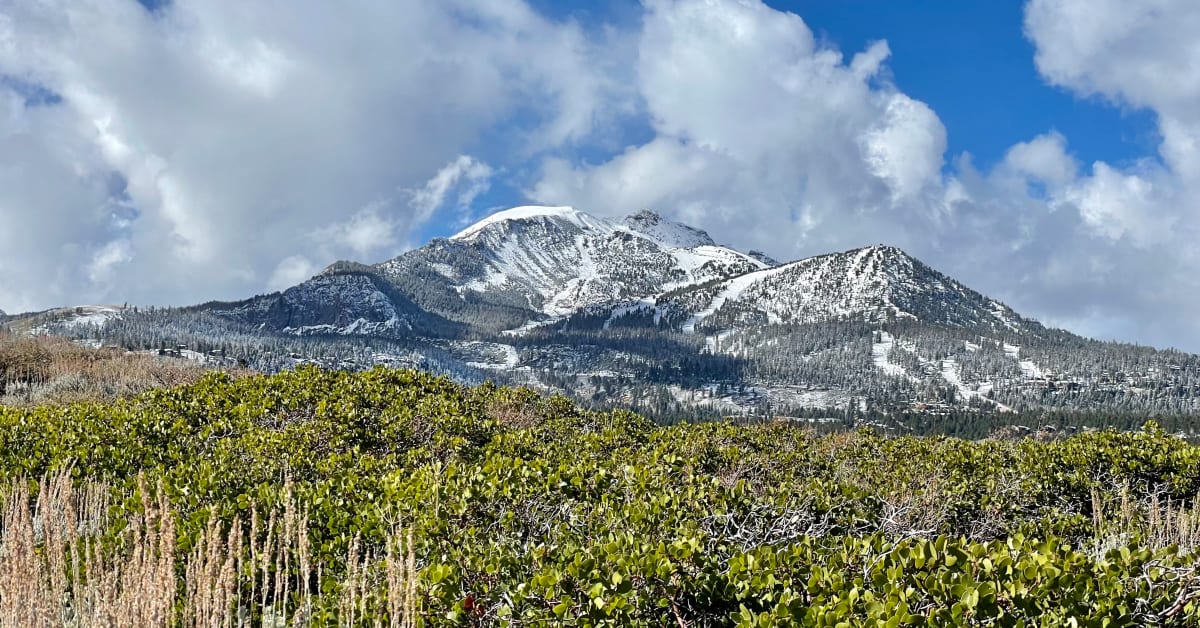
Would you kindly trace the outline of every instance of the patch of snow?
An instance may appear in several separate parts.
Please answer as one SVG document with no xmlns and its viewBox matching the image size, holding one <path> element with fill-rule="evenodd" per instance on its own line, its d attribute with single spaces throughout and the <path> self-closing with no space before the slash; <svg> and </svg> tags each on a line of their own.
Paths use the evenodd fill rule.
<svg viewBox="0 0 1200 628">
<path fill-rule="evenodd" d="M 761 280 L 789 269 L 792 265 L 788 265 L 744 274 L 727 281 L 722 291 L 715 296 L 706 308 L 694 314 L 683 324 L 682 331 L 686 333 L 693 334 L 698 323 L 711 316 L 723 306 L 730 299 L 736 300 L 744 291 Z"/>
<path fill-rule="evenodd" d="M 503 367 L 509 369 L 515 368 L 520 362 L 519 354 L 516 348 L 511 345 L 505 345 L 499 345 L 505 352 L 505 358 L 503 363 Z"/>
<path fill-rule="evenodd" d="M 458 279 L 458 273 L 448 264 L 442 263 L 431 263 L 430 266 L 436 272 L 449 279 Z"/>
<path fill-rule="evenodd" d="M 282 328 L 281 333 L 300 336 L 329 334 L 346 336 L 353 335 L 374 335 L 399 329 L 412 330 L 410 322 L 394 316 L 385 321 L 369 321 L 360 317 L 348 325 L 338 326 L 331 324 L 324 324 L 293 327 Z"/>
<path fill-rule="evenodd" d="M 974 391 L 969 390 L 961 380 L 957 363 L 955 359 L 943 359 L 941 362 L 941 374 L 944 380 L 956 388 L 964 397 L 968 397 L 974 396 Z"/>
<path fill-rule="evenodd" d="M 120 310 L 116 308 L 106 307 L 89 307 L 86 312 L 73 318 L 62 322 L 68 326 L 93 325 L 100 325 L 120 315 Z"/>
<path fill-rule="evenodd" d="M 490 370 L 510 370 L 516 368 L 520 363 L 519 353 L 515 347 L 507 344 L 480 342 L 468 342 L 464 346 L 474 350 L 492 360 L 488 361 L 466 361 L 466 365 L 471 367 Z"/>
<path fill-rule="evenodd" d="M 63 316 L 54 321 L 53 325 L 59 328 L 72 328 L 87 325 L 102 325 L 112 319 L 120 317 L 123 308 L 113 306 L 91 305 L 85 305 L 68 308 L 63 308 L 54 312 Z"/>
<path fill-rule="evenodd" d="M 1015 331 L 1019 331 L 1018 327 L 1014 324 L 1011 310 L 1002 304 L 993 300 L 988 300 L 991 307 L 991 313 L 1003 323 L 1008 329 Z"/>
<path fill-rule="evenodd" d="M 769 267 L 761 261 L 741 252 L 722 247 L 710 245 L 703 245 L 691 248 L 668 248 L 667 252 L 675 258 L 677 268 L 685 272 L 688 277 L 684 280 L 664 285 L 662 291 L 665 293 L 681 287 L 714 278 L 712 273 L 704 271 L 706 265 L 713 265 L 719 268 L 742 264 L 749 264 L 756 270 L 764 270 Z"/>
<path fill-rule="evenodd" d="M 1031 360 L 1021 360 L 1018 364 L 1024 376 L 1028 378 L 1037 379 L 1043 379 L 1047 374 Z"/>
<path fill-rule="evenodd" d="M 1011 358 L 1017 361 L 1023 376 L 1028 379 L 1043 379 L 1047 374 L 1032 360 L 1020 360 L 1020 347 L 1004 343 L 1002 346 L 1003 352 Z"/>
<path fill-rule="evenodd" d="M 843 390 L 831 389 L 816 389 L 804 386 L 772 386 L 755 389 L 761 394 L 767 397 L 773 402 L 793 407 L 823 408 L 843 410 L 854 407 L 865 409 L 866 399 Z"/>
<path fill-rule="evenodd" d="M 551 319 L 538 321 L 534 320 L 529 321 L 516 328 L 500 331 L 501 335 L 512 336 L 523 336 L 534 329 L 555 324 L 561 322 L 562 318 L 553 318 Z"/>
<path fill-rule="evenodd" d="M 947 383 L 955 387 L 961 397 L 965 400 L 969 400 L 973 398 L 986 398 L 986 394 L 994 387 L 991 383 L 985 383 L 972 388 L 962 381 L 960 374 L 960 367 L 954 358 L 941 360 L 941 375 Z M 993 404 L 1002 412 L 1012 412 L 1012 409 L 993 400 L 987 399 L 987 401 Z"/>
<path fill-rule="evenodd" d="M 880 332 L 880 342 L 873 343 L 872 348 L 872 358 L 876 367 L 881 370 L 887 375 L 893 376 L 906 377 L 913 381 L 918 381 L 917 378 L 910 376 L 904 367 L 890 362 L 889 357 L 891 350 L 895 343 L 894 337 L 889 332 Z"/>
<path fill-rule="evenodd" d="M 722 352 L 731 353 L 728 346 L 724 345 L 724 341 L 736 332 L 733 330 L 725 330 L 718 333 L 714 336 L 707 336 L 705 339 L 705 348 L 702 352 L 715 355 Z"/>
<path fill-rule="evenodd" d="M 649 309 L 654 307 L 654 302 L 650 299 L 641 299 L 641 300 L 613 308 L 608 318 L 603 325 L 603 329 L 609 329 L 612 323 L 618 319 L 625 316 Z M 656 310 L 656 323 L 659 314 Z"/>
<path fill-rule="evenodd" d="M 495 287 L 503 285 L 509 278 L 502 272 L 494 270 L 481 279 L 476 279 L 457 287 L 458 291 L 465 290 L 469 290 L 477 292 L 481 292 L 485 291 L 490 287 Z"/>
<path fill-rule="evenodd" d="M 582 295 L 589 282 L 595 281 L 598 277 L 597 266 L 588 249 L 586 235 L 577 235 L 575 239 L 576 247 L 580 254 L 576 277 L 569 280 L 564 288 L 550 299 L 547 305 L 543 308 L 543 312 L 552 316 L 569 314 L 577 310 L 585 300 Z"/>
<path fill-rule="evenodd" d="M 47 313 L 56 316 L 45 323 L 32 327 L 27 332 L 32 335 L 55 334 L 70 330 L 87 325 L 101 326 L 110 320 L 118 318 L 122 315 L 122 307 L 97 305 L 84 305 L 57 309 Z"/>
</svg>

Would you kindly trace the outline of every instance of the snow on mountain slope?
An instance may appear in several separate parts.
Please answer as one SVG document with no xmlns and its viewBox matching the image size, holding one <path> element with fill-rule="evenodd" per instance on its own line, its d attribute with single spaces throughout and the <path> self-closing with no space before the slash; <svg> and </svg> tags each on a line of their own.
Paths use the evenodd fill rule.
<svg viewBox="0 0 1200 628">
<path fill-rule="evenodd" d="M 885 331 L 879 331 L 879 342 L 872 342 L 872 359 L 875 366 L 886 375 L 907 378 L 913 381 L 920 381 L 908 373 L 904 367 L 890 362 L 889 357 L 892 349 L 895 343 L 894 337 L 889 333 Z"/>
<path fill-rule="evenodd" d="M 82 325 L 102 325 L 109 320 L 121 315 L 121 308 L 117 306 L 88 305 L 71 308 L 63 312 L 64 316 L 58 324 L 70 327 Z"/>
<path fill-rule="evenodd" d="M 686 225 L 665 220 L 657 214 L 649 210 L 643 210 L 625 218 L 622 223 L 627 228 L 635 232 L 642 234 L 663 245 L 675 248 L 689 249 L 705 246 L 713 247 L 717 245 L 706 232 Z"/>
<path fill-rule="evenodd" d="M 549 219 L 563 220 L 580 227 L 585 227 L 590 223 L 600 223 L 607 224 L 607 221 L 600 221 L 570 206 L 520 206 L 494 213 L 480 220 L 449 238 L 453 240 L 464 240 L 469 241 L 477 238 L 489 228 L 494 225 L 502 226 L 508 223 Z"/>
<path fill-rule="evenodd" d="M 714 296 L 708 306 L 692 315 L 683 325 L 683 330 L 687 333 L 694 333 L 697 324 L 711 316 L 725 305 L 729 300 L 738 301 L 746 291 L 757 283 L 783 272 L 787 272 L 788 268 L 783 266 L 745 274 L 730 280 L 724 283 L 721 291 Z M 771 322 L 778 323 L 778 315 Z"/>
<path fill-rule="evenodd" d="M 414 284 L 412 277 L 434 273 L 443 285 L 442 292 L 429 298 L 449 310 L 453 304 L 447 298 L 451 290 L 459 299 L 528 310 L 531 317 L 568 315 L 588 306 L 649 298 L 681 286 L 740 275 L 767 266 L 752 256 L 717 245 L 702 231 L 666 220 L 650 211 L 642 211 L 619 222 L 587 214 L 574 208 L 525 206 L 497 212 L 445 240 L 440 240 L 379 265 L 379 270 L 397 282 L 405 282 L 420 303 L 422 291 L 438 289 Z"/>
<path fill-rule="evenodd" d="M 81 305 L 72 307 L 58 308 L 46 311 L 36 315 L 39 320 L 35 323 L 31 321 L 27 332 L 35 335 L 61 333 L 87 326 L 101 327 L 106 323 L 122 316 L 124 309 L 119 306 L 97 305 Z"/>
<path fill-rule="evenodd" d="M 1004 353 L 1017 361 L 1022 374 L 1027 378 L 1034 379 L 1044 379 L 1047 375 L 1033 360 L 1024 360 L 1020 359 L 1020 347 L 1007 344 L 1003 344 Z"/>
<path fill-rule="evenodd" d="M 940 373 L 944 381 L 954 388 L 962 400 L 967 401 L 980 398 L 986 399 L 986 395 L 993 387 L 989 384 L 980 384 L 973 387 L 964 382 L 961 376 L 961 367 L 954 358 L 940 360 Z M 996 406 L 998 410 L 1005 412 L 1013 411 L 1006 406 L 993 402 L 989 402 Z"/>
<path fill-rule="evenodd" d="M 1200 411 L 1200 356 L 1090 341 L 1060 330 L 1047 329 L 889 246 L 874 246 L 780 264 L 761 254 L 745 254 L 716 244 L 706 233 L 643 211 L 623 219 L 595 217 L 570 207 L 517 207 L 492 215 L 448 238 L 441 238 L 376 266 L 343 261 L 291 289 L 232 303 L 209 303 L 167 312 L 83 307 L 6 318 L 3 326 L 21 331 L 62 321 L 50 331 L 93 343 L 123 342 L 142 347 L 163 343 L 214 343 L 268 369 L 294 367 L 293 352 L 336 369 L 388 363 L 427 368 L 473 382 L 489 377 L 621 403 L 659 403 L 665 390 L 682 403 L 755 411 L 799 405 L 861 406 L 869 399 L 880 408 L 944 410 L 953 405 L 999 409 L 1040 407 L 1137 409 L 1169 412 Z"/>
<path fill-rule="evenodd" d="M 845 252 L 814 257 L 747 274 L 677 297 L 675 306 L 691 314 L 682 327 L 690 332 L 706 320 L 716 327 L 769 323 L 806 323 L 831 320 L 850 319 L 878 322 L 893 318 L 907 318 L 924 322 L 962 327 L 982 325 L 1016 329 L 1030 324 L 1010 309 L 967 288 L 893 247 L 878 245 Z"/>
</svg>

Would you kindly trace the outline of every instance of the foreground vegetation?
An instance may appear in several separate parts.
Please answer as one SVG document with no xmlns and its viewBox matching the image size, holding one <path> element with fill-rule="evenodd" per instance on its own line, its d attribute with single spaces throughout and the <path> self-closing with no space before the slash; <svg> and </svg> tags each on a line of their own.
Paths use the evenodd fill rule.
<svg viewBox="0 0 1200 628">
<path fill-rule="evenodd" d="M 191 361 L 130 352 L 116 347 L 93 347 L 57 337 L 13 332 L 0 326 L 0 405 L 25 406 L 91 401 L 111 401 L 157 388 L 170 387 L 196 382 L 210 369 Z"/>
<path fill-rule="evenodd" d="M 883 437 L 870 431 L 822 435 L 785 423 L 658 426 L 629 412 L 584 412 L 564 399 L 487 385 L 471 389 L 417 372 L 381 370 L 349 375 L 304 368 L 272 377 L 208 374 L 194 384 L 104 403 L 0 409 L 0 492 L 5 497 L 0 550 L 0 626 L 557 625 L 669 626 L 874 625 L 1124 626 L 1193 625 L 1200 621 L 1200 449 L 1151 426 L 1135 433 L 1094 432 L 1052 442 Z"/>
</svg>

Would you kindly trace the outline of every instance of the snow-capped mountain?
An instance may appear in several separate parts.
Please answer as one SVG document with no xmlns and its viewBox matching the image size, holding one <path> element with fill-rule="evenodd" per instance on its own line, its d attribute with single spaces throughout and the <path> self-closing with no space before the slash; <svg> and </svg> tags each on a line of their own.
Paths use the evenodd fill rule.
<svg viewBox="0 0 1200 628">
<path fill-rule="evenodd" d="M 654 323 L 693 333 L 698 329 L 737 328 L 853 319 L 877 323 L 902 318 L 957 327 L 992 326 L 1017 331 L 1029 323 L 1007 307 L 964 286 L 893 247 L 875 246 L 769 266 L 768 259 L 718 245 L 706 233 L 644 210 L 618 221 L 597 217 L 569 207 L 526 207 L 497 212 L 451 236 L 373 266 L 341 261 L 314 278 L 285 291 L 216 310 L 219 314 L 284 333 L 419 336 L 452 334 L 467 328 L 490 332 L 517 329 L 536 323 L 606 312 L 611 321 L 652 312 Z"/>
<path fill-rule="evenodd" d="M 1045 407 L 1200 412 L 1200 356 L 1094 341 L 1042 326 L 892 247 L 879 245 L 784 263 L 717 244 L 707 233 L 644 210 L 621 219 L 594 216 L 570 207 L 527 207 L 498 212 L 454 234 L 373 266 L 344 260 L 290 289 L 237 302 L 146 312 L 124 310 L 105 318 L 87 308 L 25 317 L 31 328 L 145 349 L 190 342 L 271 370 L 309 359 L 340 368 L 388 364 L 420 365 L 472 382 L 488 378 L 563 392 L 602 403 L 630 405 L 666 414 L 690 406 L 726 413 L 783 408 L 973 408 L 1002 411 Z"/>
<path fill-rule="evenodd" d="M 377 266 L 378 270 L 396 284 L 407 287 L 417 302 L 448 318 L 463 320 L 464 304 L 487 309 L 501 308 L 507 314 L 522 310 L 529 320 L 568 316 L 590 306 L 654 297 L 670 290 L 766 268 L 766 262 L 745 253 L 717 245 L 705 232 L 666 220 L 647 210 L 618 221 L 593 216 L 569 207 L 520 207 L 496 213 L 446 239 L 436 241 Z M 478 314 L 469 307 L 465 313 L 469 317 Z"/>
<path fill-rule="evenodd" d="M 856 320 L 879 323 L 900 319 L 967 328 L 988 327 L 1018 331 L 1031 324 L 1004 305 L 978 293 L 934 270 L 895 247 L 878 245 L 839 253 L 819 256 L 748 273 L 736 277 L 678 292 L 655 306 L 676 321 L 684 313 L 683 329 L 744 327 L 760 325 L 800 324 L 839 320 Z"/>
</svg>

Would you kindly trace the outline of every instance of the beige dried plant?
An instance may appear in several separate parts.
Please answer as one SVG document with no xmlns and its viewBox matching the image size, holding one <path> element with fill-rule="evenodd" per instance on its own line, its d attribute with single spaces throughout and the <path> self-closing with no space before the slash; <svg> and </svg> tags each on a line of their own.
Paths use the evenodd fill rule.
<svg viewBox="0 0 1200 628">
<path fill-rule="evenodd" d="M 115 538 L 103 539 L 113 523 L 107 516 L 111 488 L 90 482 L 77 489 L 68 468 L 42 479 L 34 497 L 28 480 L 13 481 L 0 501 L 0 628 L 141 628 L 145 627 L 228 628 L 310 626 L 328 573 L 324 565 L 315 564 L 308 532 L 309 514 L 299 503 L 291 479 L 284 483 L 282 503 L 264 517 L 256 504 L 251 504 L 248 524 L 240 517 L 225 525 L 215 509 L 210 511 L 204 528 L 186 556 L 178 550 L 176 522 L 162 484 L 152 490 L 140 479 L 136 493 L 143 507 L 130 515 Z M 357 537 L 348 551 L 346 573 L 336 585 L 338 626 L 360 626 L 370 617 L 373 625 L 391 628 L 414 628 L 417 624 L 417 566 L 412 532 L 397 529 L 388 537 L 383 557 L 365 549 Z"/>
</svg>

